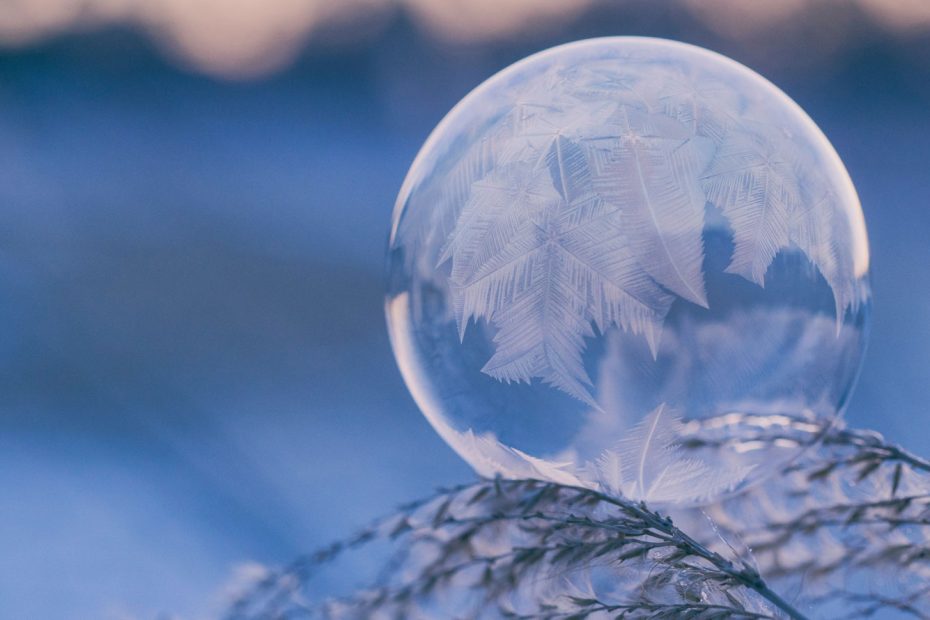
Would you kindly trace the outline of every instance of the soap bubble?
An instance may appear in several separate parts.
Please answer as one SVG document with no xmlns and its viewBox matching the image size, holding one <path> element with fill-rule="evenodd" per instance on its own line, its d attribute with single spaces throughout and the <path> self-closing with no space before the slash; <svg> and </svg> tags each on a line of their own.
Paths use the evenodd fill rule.
<svg viewBox="0 0 930 620">
<path fill-rule="evenodd" d="M 395 206 L 389 244 L 386 313 L 395 354 L 409 390 L 434 428 L 480 475 L 539 478 L 653 502 L 702 502 L 755 481 L 804 450 L 791 430 L 823 427 L 843 411 L 858 372 L 867 333 L 869 299 L 867 238 L 859 201 L 842 162 L 814 122 L 780 90 L 744 66 L 701 48 L 657 39 L 616 37 L 571 43 L 532 56 L 493 76 L 459 103 L 432 133 L 410 169 Z"/>
</svg>

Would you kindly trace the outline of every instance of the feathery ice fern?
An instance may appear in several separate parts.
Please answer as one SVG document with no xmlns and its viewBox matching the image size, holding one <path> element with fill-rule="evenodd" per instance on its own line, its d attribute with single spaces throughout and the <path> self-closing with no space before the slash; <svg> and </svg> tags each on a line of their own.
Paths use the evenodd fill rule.
<svg viewBox="0 0 930 620">
<path fill-rule="evenodd" d="M 699 458 L 690 456 L 678 445 L 684 430 L 683 422 L 663 403 L 648 415 L 611 449 L 606 449 L 595 463 L 596 479 L 601 490 L 611 495 L 647 502 L 684 502 L 703 501 L 732 489 L 747 476 L 751 467 L 712 467 Z"/>
<path fill-rule="evenodd" d="M 833 291 L 838 323 L 859 301 L 851 254 L 838 231 L 845 230 L 839 202 L 805 146 L 755 101 L 736 101 L 733 91 L 715 78 L 629 59 L 623 62 L 595 63 L 582 67 L 554 67 L 546 77 L 535 80 L 494 116 L 495 120 L 471 137 L 474 142 L 448 170 L 434 174 L 435 191 L 426 190 L 423 202 L 402 224 L 411 245 L 440 244 L 438 263 L 424 266 L 427 272 L 450 263 L 449 283 L 460 336 L 464 337 L 470 321 L 485 320 L 495 327 L 495 351 L 482 370 L 498 380 L 528 382 L 536 378 L 596 407 L 582 358 L 587 338 L 613 327 L 643 335 L 654 353 L 663 323 L 675 299 L 708 307 L 704 268 L 705 207 L 709 203 L 720 210 L 732 232 L 734 251 L 726 271 L 763 287 L 767 270 L 781 251 L 799 251 L 815 266 Z"/>
</svg>

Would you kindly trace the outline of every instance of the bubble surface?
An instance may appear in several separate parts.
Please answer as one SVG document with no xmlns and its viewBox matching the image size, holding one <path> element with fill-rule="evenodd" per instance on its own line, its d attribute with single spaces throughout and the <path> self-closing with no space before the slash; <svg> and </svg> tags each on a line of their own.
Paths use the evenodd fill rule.
<svg viewBox="0 0 930 620">
<path fill-rule="evenodd" d="M 858 198 L 841 160 L 813 121 L 781 91 L 745 66 L 701 48 L 657 39 L 617 37 L 576 42 L 538 53 L 496 74 L 461 101 L 432 133 L 411 167 L 397 200 L 389 240 L 386 310 L 391 339 L 402 374 L 421 410 L 440 435 L 481 475 L 540 478 L 654 502 L 701 502 L 749 484 L 800 453 L 802 446 L 780 432 L 799 423 L 825 424 L 842 412 L 858 373 L 867 334 L 869 299 L 867 234 Z"/>
</svg>

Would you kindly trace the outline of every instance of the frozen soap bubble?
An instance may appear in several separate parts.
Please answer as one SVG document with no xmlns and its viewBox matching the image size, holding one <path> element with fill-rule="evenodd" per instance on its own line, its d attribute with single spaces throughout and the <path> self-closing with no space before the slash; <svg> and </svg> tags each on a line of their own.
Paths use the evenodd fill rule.
<svg viewBox="0 0 930 620">
<path fill-rule="evenodd" d="M 803 449 L 794 434 L 833 420 L 843 410 L 857 375 L 866 338 L 869 299 L 867 238 L 859 201 L 841 160 L 813 121 L 781 91 L 745 66 L 701 48 L 663 40 L 619 37 L 576 42 L 536 54 L 498 73 L 467 96 L 436 128 L 414 161 L 397 199 L 390 236 L 386 310 L 394 350 L 402 373 L 421 410 L 439 433 L 481 476 L 528 477 L 593 487 L 640 501 L 697 503 L 741 487 L 772 471 Z"/>
</svg>

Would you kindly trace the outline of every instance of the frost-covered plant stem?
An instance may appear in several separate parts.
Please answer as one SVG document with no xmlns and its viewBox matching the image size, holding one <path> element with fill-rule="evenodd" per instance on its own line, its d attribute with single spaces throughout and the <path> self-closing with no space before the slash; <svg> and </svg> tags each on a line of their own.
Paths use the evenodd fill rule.
<svg viewBox="0 0 930 620">
<path fill-rule="evenodd" d="M 751 591 L 794 620 L 806 618 L 767 585 L 757 571 L 746 563 L 734 563 L 678 528 L 670 518 L 648 508 L 645 503 L 617 498 L 586 488 L 528 480 L 495 480 L 447 490 L 428 502 L 433 505 L 425 525 L 417 525 L 415 514 L 426 505 L 421 501 L 407 506 L 392 524 L 376 524 L 345 543 L 330 546 L 267 580 L 233 608 L 230 618 L 290 617 L 273 611 L 287 602 L 292 588 L 309 577 L 309 567 L 332 560 L 343 550 L 351 548 L 384 534 L 396 536 L 413 532 L 413 540 L 424 540 L 434 533 L 452 533 L 453 537 L 441 537 L 442 553 L 419 570 L 417 578 L 403 584 L 385 586 L 343 603 L 358 609 L 368 606 L 374 611 L 382 606 L 413 600 L 449 583 L 471 569 L 480 568 L 485 576 L 478 583 L 492 594 L 499 576 L 505 584 L 517 582 L 531 569 L 541 566 L 566 566 L 570 568 L 601 559 L 617 564 L 643 559 L 675 571 L 689 571 L 724 589 L 742 587 Z M 690 602 L 659 603 L 646 600 L 629 603 L 604 602 L 594 597 L 569 597 L 573 611 L 551 615 L 536 613 L 532 617 L 585 617 L 597 611 L 614 613 L 619 617 L 639 617 L 630 614 L 651 611 L 667 619 L 686 609 L 692 617 L 708 617 L 726 610 L 726 617 L 771 618 L 770 614 L 755 612 L 731 605 Z M 531 545 L 516 545 L 498 554 L 467 554 L 459 561 L 456 545 L 466 546 L 481 532 L 514 523 L 519 530 L 542 532 Z M 479 510 L 476 516 L 455 516 L 453 504 L 478 505 L 495 502 L 511 503 L 507 512 Z M 248 609 L 246 603 L 264 600 L 262 610 Z M 591 514 L 609 507 L 614 514 L 600 518 Z"/>
<path fill-rule="evenodd" d="M 832 428 L 823 436 L 798 423 L 823 441 L 766 483 L 702 509 L 674 509 L 675 521 L 644 503 L 586 487 L 533 480 L 485 480 L 444 490 L 429 498 L 403 506 L 394 516 L 370 526 L 353 538 L 304 557 L 254 583 L 229 609 L 229 619 L 321 617 L 328 618 L 536 618 L 556 620 L 591 618 L 657 619 L 806 618 L 795 604 L 783 595 L 792 591 L 812 617 L 858 618 L 897 613 L 920 618 L 930 617 L 930 463 L 886 442 L 876 433 Z M 380 581 L 346 596 L 315 603 L 311 575 L 344 552 L 378 540 L 393 540 L 397 551 Z M 804 434 L 781 433 L 771 441 L 804 441 Z M 871 588 L 857 592 L 857 584 Z"/>
<path fill-rule="evenodd" d="M 613 497 L 590 489 L 562 485 L 567 489 L 571 489 L 582 495 L 587 494 L 601 503 L 615 506 L 627 515 L 647 525 L 648 529 L 640 532 L 632 531 L 597 523 L 588 519 L 582 520 L 585 524 L 617 531 L 620 536 L 635 535 L 652 537 L 671 547 L 676 548 L 687 557 L 701 558 L 706 561 L 723 576 L 757 593 L 794 620 L 806 620 L 805 616 L 796 609 L 768 586 L 756 569 L 742 562 L 738 564 L 711 550 L 674 525 L 671 518 L 651 510 L 642 502 L 636 503 Z M 571 517 L 563 522 L 578 524 L 579 520 Z"/>
</svg>

